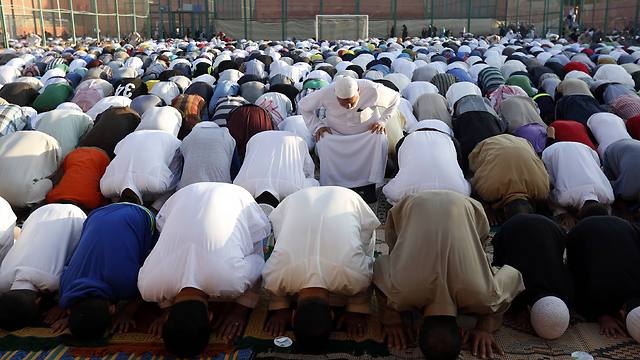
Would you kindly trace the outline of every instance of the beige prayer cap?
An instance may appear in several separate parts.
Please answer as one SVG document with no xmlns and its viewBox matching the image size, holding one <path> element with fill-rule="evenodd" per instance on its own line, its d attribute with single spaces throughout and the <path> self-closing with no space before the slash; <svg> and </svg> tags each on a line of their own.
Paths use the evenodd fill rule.
<svg viewBox="0 0 640 360">
<path fill-rule="evenodd" d="M 357 82 L 354 78 L 346 76 L 336 76 L 335 83 L 335 93 L 338 98 L 343 99 L 348 99 L 353 97 L 358 94 L 358 86 Z"/>
<path fill-rule="evenodd" d="M 640 342 L 640 307 L 636 307 L 635 309 L 631 310 L 628 314 L 626 318 L 626 324 L 627 330 L 632 338 L 637 342 Z"/>
<path fill-rule="evenodd" d="M 552 296 L 546 296 L 535 302 L 531 309 L 530 319 L 533 327 L 537 335 L 544 339 L 551 340 L 556 339 L 563 335 L 569 325 L 570 317 L 569 311 L 565 303 L 559 298 Z"/>
</svg>

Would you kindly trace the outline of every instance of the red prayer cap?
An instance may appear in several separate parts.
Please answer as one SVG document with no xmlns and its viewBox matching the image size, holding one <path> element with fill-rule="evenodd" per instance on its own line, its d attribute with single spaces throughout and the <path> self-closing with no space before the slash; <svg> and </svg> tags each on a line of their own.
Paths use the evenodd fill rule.
<svg viewBox="0 0 640 360">
<path fill-rule="evenodd" d="M 581 71 L 589 75 L 591 75 L 589 69 L 587 65 L 583 63 L 575 61 L 573 61 L 566 64 L 563 69 L 565 73 L 569 73 L 571 71 Z"/>
<path fill-rule="evenodd" d="M 579 122 L 571 120 L 556 120 L 549 125 L 555 129 L 555 139 L 558 141 L 566 141 L 579 142 L 584 144 L 590 147 L 594 150 L 597 150 L 597 148 L 592 141 L 589 136 L 586 126 Z"/>
<path fill-rule="evenodd" d="M 581 52 L 586 54 L 590 56 L 591 56 L 595 53 L 594 52 L 592 49 L 586 48 L 581 51 Z"/>
</svg>

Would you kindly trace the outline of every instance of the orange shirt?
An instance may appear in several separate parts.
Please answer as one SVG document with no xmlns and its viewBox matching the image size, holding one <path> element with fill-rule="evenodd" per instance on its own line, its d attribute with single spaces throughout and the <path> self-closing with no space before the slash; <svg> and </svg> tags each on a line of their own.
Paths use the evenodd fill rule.
<svg viewBox="0 0 640 360">
<path fill-rule="evenodd" d="M 71 202 L 85 209 L 90 210 L 101 206 L 107 203 L 107 199 L 103 196 L 100 190 L 100 180 L 104 173 L 110 161 L 110 159 L 106 152 L 100 149 L 92 147 L 82 147 L 74 150 L 67 155 L 63 162 L 63 167 L 64 175 L 58 184 L 46 196 L 47 203 L 62 202 Z"/>
</svg>

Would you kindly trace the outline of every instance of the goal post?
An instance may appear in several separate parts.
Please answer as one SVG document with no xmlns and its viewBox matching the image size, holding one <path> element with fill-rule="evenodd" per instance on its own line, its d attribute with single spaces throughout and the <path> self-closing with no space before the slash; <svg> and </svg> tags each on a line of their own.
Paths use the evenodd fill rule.
<svg viewBox="0 0 640 360">
<path fill-rule="evenodd" d="M 315 28 L 316 40 L 364 40 L 368 38 L 369 32 L 369 26 L 368 15 L 316 15 Z"/>
</svg>

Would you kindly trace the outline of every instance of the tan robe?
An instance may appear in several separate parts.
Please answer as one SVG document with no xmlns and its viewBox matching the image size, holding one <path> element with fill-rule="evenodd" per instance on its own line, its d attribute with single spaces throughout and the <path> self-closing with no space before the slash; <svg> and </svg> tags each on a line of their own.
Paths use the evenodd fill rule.
<svg viewBox="0 0 640 360">
<path fill-rule="evenodd" d="M 506 134 L 487 138 L 477 145 L 469 156 L 469 162 L 470 168 L 474 175 L 471 181 L 473 188 L 482 200 L 493 203 L 494 207 L 502 207 L 507 203 L 517 199 L 532 200 L 538 201 L 547 199 L 549 195 L 549 177 L 543 162 L 537 155 L 527 140 Z"/>
<path fill-rule="evenodd" d="M 502 316 L 515 296 L 525 289 L 521 274 L 514 268 L 505 266 L 498 270 L 491 267 L 483 249 L 489 234 L 489 225 L 481 204 L 466 196 L 450 191 L 427 191 L 406 197 L 390 210 L 387 221 L 385 238 L 390 248 L 390 254 L 378 258 L 374 266 L 374 284 L 386 295 L 389 306 L 397 310 L 422 309 L 424 316 L 469 314 L 480 316 L 479 326 L 488 331 L 495 331 L 501 326 Z"/>
</svg>

